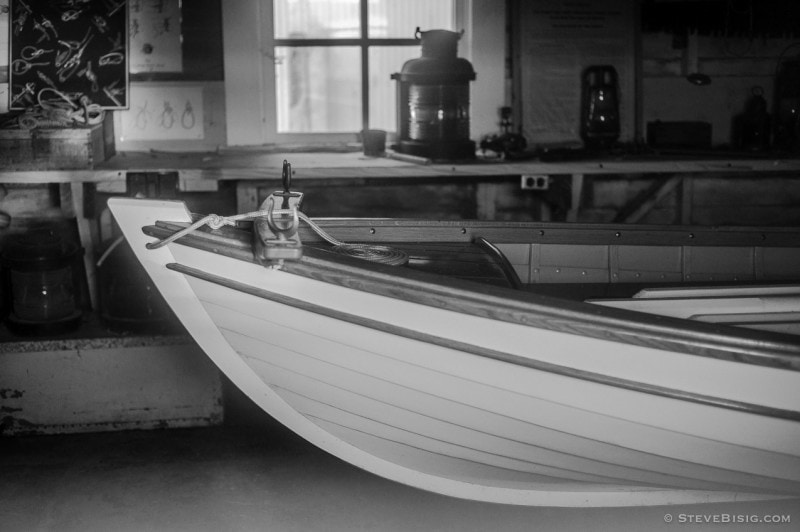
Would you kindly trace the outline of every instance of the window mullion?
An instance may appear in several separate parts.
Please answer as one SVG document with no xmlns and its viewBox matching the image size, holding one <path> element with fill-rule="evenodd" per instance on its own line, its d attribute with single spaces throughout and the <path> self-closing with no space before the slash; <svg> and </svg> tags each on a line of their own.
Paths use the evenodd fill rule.
<svg viewBox="0 0 800 532">
<path fill-rule="evenodd" d="M 368 67 L 369 53 L 369 23 L 368 0 L 361 0 L 360 5 L 361 33 L 361 78 L 362 110 L 362 130 L 368 129 L 369 125 L 369 71 Z"/>
</svg>

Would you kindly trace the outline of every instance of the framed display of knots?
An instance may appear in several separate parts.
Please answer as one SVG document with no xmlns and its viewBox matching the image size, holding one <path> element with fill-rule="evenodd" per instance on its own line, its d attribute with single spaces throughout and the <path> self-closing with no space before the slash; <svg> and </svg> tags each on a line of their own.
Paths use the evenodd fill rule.
<svg viewBox="0 0 800 532">
<path fill-rule="evenodd" d="M 9 109 L 27 109 L 48 102 L 59 101 L 77 106 L 98 106 L 103 109 L 125 109 L 129 107 L 128 50 L 128 10 L 126 0 L 9 0 L 10 29 L 9 36 Z"/>
</svg>

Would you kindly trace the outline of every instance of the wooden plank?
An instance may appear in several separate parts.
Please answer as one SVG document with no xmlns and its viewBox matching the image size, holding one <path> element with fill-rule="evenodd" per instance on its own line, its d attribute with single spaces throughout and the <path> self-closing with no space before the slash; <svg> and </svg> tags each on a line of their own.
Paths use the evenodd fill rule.
<svg viewBox="0 0 800 532">
<path fill-rule="evenodd" d="M 683 278 L 682 264 L 683 246 L 655 245 L 611 245 L 609 258 L 611 273 L 611 281 L 621 283 L 646 283 L 680 282 Z"/>
<path fill-rule="evenodd" d="M 111 155 L 105 150 L 103 124 L 98 124 L 87 127 L 19 129 L 0 129 L 0 167 L 6 170 L 34 171 L 72 169 L 78 170 L 91 169 Z"/>
<path fill-rule="evenodd" d="M 551 243 L 560 244 L 633 245 L 727 246 L 799 247 L 800 237 L 794 228 L 705 227 L 697 226 L 563 223 L 519 222 L 497 222 L 466 220 L 441 221 L 423 220 L 388 220 L 372 219 L 317 220 L 318 224 L 342 241 L 413 241 L 423 239 L 427 241 L 469 241 L 481 235 L 494 243 Z M 319 238 L 301 226 L 301 237 L 305 240 L 315 240 Z"/>
<path fill-rule="evenodd" d="M 222 180 L 280 180 L 283 159 L 292 163 L 298 183 L 308 179 L 332 181 L 362 178 L 410 180 L 422 178 L 504 179 L 530 173 L 552 175 L 626 175 L 632 178 L 636 176 L 657 173 L 682 174 L 719 174 L 723 176 L 747 176 L 757 182 L 762 174 L 795 179 L 800 168 L 800 159 L 702 159 L 698 160 L 675 158 L 668 160 L 645 159 L 554 162 L 527 161 L 515 162 L 487 162 L 479 161 L 469 164 L 439 164 L 421 165 L 385 158 L 364 158 L 360 152 L 335 153 L 228 149 L 211 152 L 120 152 L 88 170 L 10 171 L 6 169 L 0 170 L 0 183 L 95 182 L 124 179 L 126 171 L 178 171 L 181 179 Z"/>
<path fill-rule="evenodd" d="M 674 191 L 682 182 L 683 177 L 675 175 L 676 176 L 657 178 L 651 186 L 633 199 L 620 210 L 613 220 L 616 223 L 637 223 L 643 218 L 665 197 Z"/>
<path fill-rule="evenodd" d="M 571 184 L 571 199 L 570 208 L 567 214 L 567 222 L 577 222 L 579 213 L 580 212 L 584 186 L 584 177 L 583 173 L 576 173 L 572 175 Z"/>
<path fill-rule="evenodd" d="M 186 265 L 173 263 L 167 265 L 168 269 L 240 292 L 252 295 L 319 315 L 333 318 L 349 324 L 355 324 L 395 336 L 421 341 L 426 344 L 448 348 L 494 360 L 498 360 L 525 368 L 529 368 L 588 381 L 659 396 L 674 398 L 695 403 L 709 405 L 784 419 L 800 420 L 800 412 L 774 408 L 679 390 L 578 370 L 545 362 L 531 358 L 518 356 L 427 334 L 380 321 L 345 313 L 312 303 L 229 279 L 216 276 Z"/>
<path fill-rule="evenodd" d="M 686 246 L 683 255 L 683 271 L 685 280 L 701 282 L 722 281 L 739 281 L 755 279 L 755 247 L 740 246 L 736 247 L 723 247 L 712 245 L 710 246 Z"/>
<path fill-rule="evenodd" d="M 84 251 L 83 256 L 84 269 L 86 277 L 87 287 L 91 308 L 95 310 L 99 309 L 99 303 L 97 273 L 95 262 L 95 248 L 91 225 L 89 221 L 84 215 L 84 192 L 82 183 L 71 183 L 67 185 L 60 185 L 62 198 L 62 207 L 66 212 L 67 216 L 74 216 L 79 235 L 80 243 Z"/>
<path fill-rule="evenodd" d="M 693 210 L 695 191 L 694 180 L 683 175 L 680 187 L 680 223 L 684 225 L 690 225 L 693 220 Z"/>
<path fill-rule="evenodd" d="M 758 279 L 765 280 L 789 280 L 795 278 L 800 270 L 800 249 L 796 248 L 774 248 L 767 246 L 755 248 L 755 271 Z"/>
<path fill-rule="evenodd" d="M 497 185 L 481 183 L 476 186 L 476 191 L 475 196 L 477 200 L 476 211 L 477 219 L 492 220 L 496 218 L 496 207 L 498 195 Z"/>
</svg>

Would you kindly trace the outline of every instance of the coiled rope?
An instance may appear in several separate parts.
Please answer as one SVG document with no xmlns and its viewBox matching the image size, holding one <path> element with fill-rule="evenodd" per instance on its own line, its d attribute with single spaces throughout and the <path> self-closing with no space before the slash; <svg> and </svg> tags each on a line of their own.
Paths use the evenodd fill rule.
<svg viewBox="0 0 800 532">
<path fill-rule="evenodd" d="M 404 265 L 410 260 L 406 252 L 386 246 L 366 244 L 346 243 L 331 236 L 305 214 L 294 209 L 277 209 L 272 211 L 272 215 L 292 215 L 296 213 L 299 219 L 305 223 L 318 235 L 327 242 L 332 245 L 335 252 L 344 255 L 389 265 Z M 269 210 L 260 210 L 231 216 L 221 216 L 214 214 L 209 214 L 188 226 L 159 241 L 149 243 L 145 246 L 149 249 L 158 249 L 178 239 L 207 225 L 210 229 L 219 229 L 226 225 L 235 226 L 238 221 L 249 220 L 264 217 L 269 214 Z"/>
<path fill-rule="evenodd" d="M 44 87 L 36 95 L 38 105 L 31 106 L 22 114 L 16 118 L 16 124 L 20 129 L 30 130 L 38 128 L 64 128 L 74 126 L 90 126 L 102 123 L 106 114 L 101 106 L 90 102 L 89 97 L 82 96 L 77 105 L 67 94 L 54 88 Z"/>
</svg>

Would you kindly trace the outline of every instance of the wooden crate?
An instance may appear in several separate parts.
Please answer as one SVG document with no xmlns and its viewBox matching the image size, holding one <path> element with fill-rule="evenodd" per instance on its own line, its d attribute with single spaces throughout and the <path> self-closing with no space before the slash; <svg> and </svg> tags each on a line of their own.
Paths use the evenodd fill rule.
<svg viewBox="0 0 800 532">
<path fill-rule="evenodd" d="M 114 154 L 114 146 L 113 123 L 107 118 L 103 123 L 88 127 L 17 129 L 0 129 L 0 170 L 48 170 L 71 169 L 92 169 L 97 164 L 106 160 Z"/>
<path fill-rule="evenodd" d="M 217 425 L 223 421 L 223 391 L 220 373 L 211 361 L 191 339 L 175 336 L 135 336 L 0 342 L 0 402 L 4 409 L 0 418 L 0 436 L 93 432 L 97 431 L 191 427 Z"/>
</svg>

